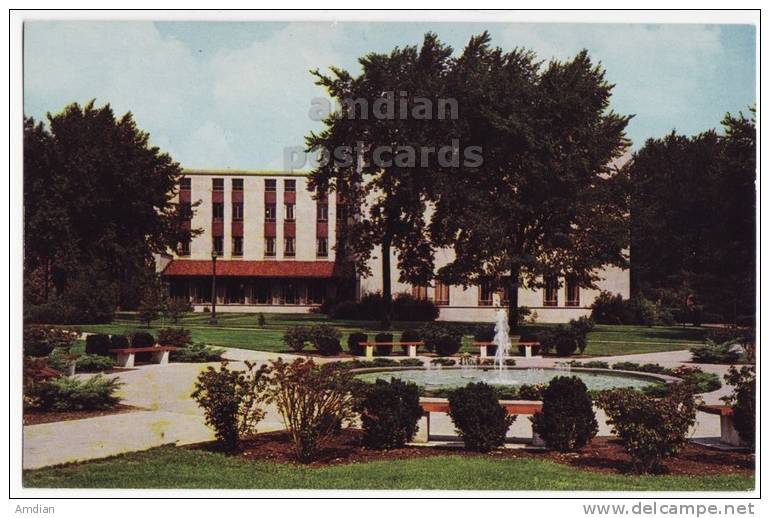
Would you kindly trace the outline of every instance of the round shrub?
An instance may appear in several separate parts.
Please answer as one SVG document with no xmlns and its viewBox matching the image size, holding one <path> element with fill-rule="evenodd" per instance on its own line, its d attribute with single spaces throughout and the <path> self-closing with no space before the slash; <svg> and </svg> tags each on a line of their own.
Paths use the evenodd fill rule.
<svg viewBox="0 0 770 518">
<path fill-rule="evenodd" d="M 153 347 L 156 342 L 154 337 L 151 333 L 147 332 L 134 332 L 131 338 L 131 346 L 135 348 Z"/>
<path fill-rule="evenodd" d="M 421 340 L 420 336 L 417 330 L 411 329 L 405 329 L 401 334 L 399 341 L 402 342 L 417 342 Z M 403 346 L 402 349 L 404 354 L 406 354 L 408 350 L 408 346 Z"/>
<path fill-rule="evenodd" d="M 97 372 L 105 372 L 110 370 L 114 367 L 115 362 L 111 357 L 102 355 L 90 354 L 80 355 L 76 360 L 76 372 L 82 372 L 86 373 Z"/>
<path fill-rule="evenodd" d="M 587 444 L 597 434 L 598 426 L 587 389 L 583 381 L 576 377 L 560 377 L 553 378 L 543 393 L 543 405 L 542 412 L 534 415 L 532 419 L 533 429 L 544 441 L 548 447 L 561 452 L 568 452 L 578 450 Z"/>
<path fill-rule="evenodd" d="M 338 354 L 342 352 L 342 348 L 340 344 L 341 334 L 337 328 L 329 325 L 319 324 L 312 327 L 310 331 L 313 342 L 317 351 L 323 355 L 329 356 Z"/>
<path fill-rule="evenodd" d="M 110 356 L 110 349 L 113 348 L 112 342 L 110 336 L 105 334 L 94 334 L 86 336 L 85 352 L 89 354 L 105 356 Z"/>
<path fill-rule="evenodd" d="M 158 331 L 158 343 L 165 346 L 169 346 L 184 347 L 189 346 L 192 342 L 191 334 L 190 330 L 187 329 L 181 328 L 165 328 Z"/>
<path fill-rule="evenodd" d="M 283 341 L 292 351 L 299 352 L 303 350 L 307 342 L 312 342 L 311 329 L 307 326 L 290 326 L 285 330 L 283 337 Z"/>
<path fill-rule="evenodd" d="M 128 337 L 124 335 L 112 335 L 110 339 L 111 341 L 111 349 L 122 349 L 130 347 L 130 343 Z"/>
<path fill-rule="evenodd" d="M 402 447 L 413 438 L 417 430 L 417 424 L 422 414 L 419 398 L 419 390 L 417 385 L 397 379 L 389 381 L 379 379 L 374 383 L 365 387 L 363 397 L 357 404 L 356 410 L 361 413 L 361 421 L 364 434 L 363 441 L 365 447 L 375 449 L 389 449 Z"/>
<path fill-rule="evenodd" d="M 427 349 L 441 356 L 450 356 L 459 352 L 462 344 L 463 331 L 457 328 L 436 324 L 427 324 L 420 329 L 420 335 L 425 342 Z"/>
<path fill-rule="evenodd" d="M 545 386 L 541 384 L 522 384 L 518 389 L 516 397 L 521 400 L 528 400 L 537 401 L 543 399 L 543 393 L 545 389 Z"/>
<path fill-rule="evenodd" d="M 387 356 L 391 354 L 393 347 L 392 345 L 377 345 L 374 349 L 374 354 L 378 356 Z M 392 343 L 393 341 L 393 333 L 378 333 L 375 337 L 375 342 Z"/>
<path fill-rule="evenodd" d="M 509 416 L 506 411 L 500 404 L 495 390 L 490 386 L 484 383 L 472 383 L 452 391 L 449 395 L 450 416 L 468 451 L 488 452 L 503 445 L 507 432 L 516 416 Z"/>
<path fill-rule="evenodd" d="M 368 341 L 368 336 L 364 333 L 358 332 L 349 334 L 347 345 L 350 353 L 355 356 L 363 356 L 365 353 L 365 347 L 361 343 Z"/>
</svg>

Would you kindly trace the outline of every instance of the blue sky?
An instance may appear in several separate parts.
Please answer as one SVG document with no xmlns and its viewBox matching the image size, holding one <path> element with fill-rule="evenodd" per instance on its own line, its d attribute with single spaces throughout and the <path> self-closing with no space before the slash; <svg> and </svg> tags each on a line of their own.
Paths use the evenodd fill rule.
<svg viewBox="0 0 770 518">
<path fill-rule="evenodd" d="M 647 138 L 661 136 L 673 130 L 690 135 L 718 125 L 724 113 L 744 111 L 755 102 L 755 28 L 748 25 L 673 25 L 461 23 L 419 22 L 411 23 L 145 22 L 26 22 L 24 30 L 24 114 L 43 119 L 47 112 L 57 112 L 72 101 L 83 103 L 95 97 L 98 104 L 110 103 L 118 115 L 131 110 L 141 128 L 151 133 L 151 140 L 185 167 L 281 169 L 285 148 L 302 145 L 307 132 L 321 127 L 307 115 L 313 98 L 326 96 L 307 71 L 334 65 L 358 72 L 357 57 L 372 51 L 383 52 L 398 46 L 419 44 L 425 32 L 432 31 L 459 53 L 471 35 L 489 30 L 494 44 L 509 49 L 519 45 L 535 50 L 541 59 L 569 58 L 583 48 L 606 68 L 608 80 L 616 85 L 611 107 L 619 113 L 635 115 L 627 130 L 637 149 Z"/>
</svg>

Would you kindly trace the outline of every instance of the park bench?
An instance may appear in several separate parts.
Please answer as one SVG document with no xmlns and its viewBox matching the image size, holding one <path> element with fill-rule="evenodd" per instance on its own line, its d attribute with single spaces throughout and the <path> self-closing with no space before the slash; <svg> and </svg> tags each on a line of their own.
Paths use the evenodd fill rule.
<svg viewBox="0 0 770 518">
<path fill-rule="evenodd" d="M 517 347 L 524 346 L 524 353 L 525 357 L 532 357 L 532 351 L 533 347 L 540 345 L 539 342 L 519 342 L 511 345 Z M 474 342 L 474 346 L 479 347 L 479 354 L 482 359 L 488 357 L 488 347 L 497 345 L 493 342 Z"/>
<path fill-rule="evenodd" d="M 365 347 L 365 356 L 371 359 L 374 355 L 374 348 L 377 346 L 392 346 L 394 347 L 399 346 L 407 348 L 407 353 L 409 357 L 413 358 L 417 356 L 418 347 L 424 345 L 424 341 L 417 341 L 413 342 L 362 342 L 358 345 Z"/>
<path fill-rule="evenodd" d="M 431 413 L 440 413 L 449 414 L 449 404 L 447 400 L 442 398 L 421 398 L 420 404 L 422 408 L 423 414 L 420 420 L 414 442 L 419 443 L 426 443 L 430 441 L 431 437 L 430 424 L 431 426 Z M 503 400 L 499 402 L 505 409 L 508 415 L 533 415 L 542 411 L 542 401 L 530 401 L 526 400 L 508 401 Z M 531 443 L 534 446 L 542 446 L 543 443 L 539 436 L 533 432 Z"/>
<path fill-rule="evenodd" d="M 168 364 L 170 352 L 176 350 L 176 347 L 168 346 L 158 346 L 154 347 L 125 348 L 117 349 L 112 349 L 109 351 L 117 355 L 117 364 L 119 367 L 130 368 L 134 367 L 136 353 L 151 352 L 151 362 L 157 364 L 163 365 Z"/>
<path fill-rule="evenodd" d="M 702 405 L 697 408 L 704 413 L 720 416 L 720 429 L 721 433 L 720 442 L 733 446 L 744 446 L 745 444 L 741 439 L 734 425 L 733 416 L 733 408 L 727 405 Z"/>
</svg>

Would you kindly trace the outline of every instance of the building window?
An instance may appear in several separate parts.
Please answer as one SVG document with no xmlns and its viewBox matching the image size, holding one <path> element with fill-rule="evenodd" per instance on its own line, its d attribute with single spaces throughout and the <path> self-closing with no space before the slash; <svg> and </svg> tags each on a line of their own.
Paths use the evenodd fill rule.
<svg viewBox="0 0 770 518">
<path fill-rule="evenodd" d="M 238 221 L 242 221 L 243 219 L 243 204 L 241 203 L 233 203 L 232 208 L 232 214 L 233 220 Z"/>
<path fill-rule="evenodd" d="M 293 204 L 287 204 L 289 203 L 285 204 L 285 220 L 290 221 L 294 221 L 295 219 L 295 205 Z"/>
<path fill-rule="evenodd" d="M 182 178 L 180 181 L 180 190 L 186 191 L 190 191 L 191 189 L 191 179 L 189 178 Z"/>
<path fill-rule="evenodd" d="M 558 306 L 558 280 L 554 277 L 550 277 L 545 279 L 545 283 L 543 295 L 543 306 Z"/>
<path fill-rule="evenodd" d="M 435 288 L 434 301 L 436 305 L 449 305 L 449 286 L 439 281 L 435 281 Z"/>
<path fill-rule="evenodd" d="M 275 248 L 275 237 L 265 237 L 265 257 L 275 257 L 276 253 Z"/>
<path fill-rule="evenodd" d="M 243 191 L 243 179 L 232 179 L 232 190 L 235 191 Z"/>
<path fill-rule="evenodd" d="M 328 238 L 324 237 L 318 237 L 317 240 L 317 257 L 328 257 Z"/>
<path fill-rule="evenodd" d="M 215 237 L 214 236 L 212 241 L 213 241 L 212 245 L 214 253 L 219 256 L 223 255 L 223 239 L 220 235 Z"/>
<path fill-rule="evenodd" d="M 325 292 L 324 285 L 320 283 L 316 282 L 311 282 L 308 288 L 308 304 L 322 304 L 325 299 Z"/>
<path fill-rule="evenodd" d="M 289 257 L 295 257 L 295 239 L 292 237 L 286 237 L 284 243 L 284 256 Z"/>
<path fill-rule="evenodd" d="M 212 185 L 213 191 L 224 191 L 224 179 L 218 178 L 214 178 L 216 179 L 212 179 Z"/>
<path fill-rule="evenodd" d="M 213 219 L 216 220 L 222 220 L 224 217 L 224 204 L 222 203 L 213 203 Z"/>
<path fill-rule="evenodd" d="M 265 191 L 268 192 L 276 192 L 276 180 L 274 179 L 268 179 L 266 180 L 265 181 Z"/>
<path fill-rule="evenodd" d="M 493 302 L 493 292 L 492 288 L 491 283 L 487 281 L 480 284 L 478 288 L 479 292 L 478 299 L 478 306 L 491 306 Z"/>
<path fill-rule="evenodd" d="M 343 222 L 347 220 L 347 206 L 343 204 L 338 204 L 336 207 L 336 218 L 338 222 Z"/>
<path fill-rule="evenodd" d="M 428 296 L 427 291 L 427 286 L 420 286 L 416 285 L 412 287 L 412 295 L 414 299 L 419 300 L 427 300 Z"/>
<path fill-rule="evenodd" d="M 257 304 L 265 304 L 272 303 L 271 286 L 268 282 L 264 281 L 260 281 L 252 288 L 253 298 Z"/>
<path fill-rule="evenodd" d="M 178 250 L 178 255 L 181 256 L 189 256 L 190 254 L 190 240 L 185 240 L 181 242 L 180 243 Z"/>
<path fill-rule="evenodd" d="M 265 205 L 265 220 L 270 222 L 274 222 L 276 219 L 276 206 L 274 203 L 270 203 Z"/>
<path fill-rule="evenodd" d="M 192 218 L 192 212 L 191 203 L 187 202 L 183 202 L 179 204 L 179 212 L 182 220 L 186 221 L 190 221 Z"/>
<path fill-rule="evenodd" d="M 296 190 L 296 180 L 292 179 L 288 179 L 284 180 L 284 191 L 287 192 L 295 192 Z"/>
<path fill-rule="evenodd" d="M 328 221 L 328 203 L 317 203 L 317 222 L 324 222 Z"/>
<path fill-rule="evenodd" d="M 291 283 L 283 285 L 281 292 L 281 304 L 298 304 L 299 302 L 298 291 L 295 285 Z"/>
<path fill-rule="evenodd" d="M 232 239 L 232 255 L 238 257 L 243 256 L 243 238 L 240 236 L 234 236 Z"/>
<path fill-rule="evenodd" d="M 565 306 L 571 306 L 576 307 L 580 305 L 580 289 L 578 284 L 576 280 L 573 276 L 568 276 L 565 280 Z"/>
</svg>

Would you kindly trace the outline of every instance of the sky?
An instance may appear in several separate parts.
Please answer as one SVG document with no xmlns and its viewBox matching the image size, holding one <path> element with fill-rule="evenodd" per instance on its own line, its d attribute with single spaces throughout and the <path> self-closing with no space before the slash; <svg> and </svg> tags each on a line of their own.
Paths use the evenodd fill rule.
<svg viewBox="0 0 770 518">
<path fill-rule="evenodd" d="M 489 30 L 493 44 L 508 50 L 518 46 L 533 49 L 542 60 L 571 58 L 583 48 L 606 69 L 606 78 L 615 85 L 610 107 L 620 114 L 635 114 L 626 131 L 637 149 L 648 139 L 674 131 L 690 135 L 718 126 L 725 113 L 743 111 L 755 103 L 755 27 L 750 25 L 704 25 L 556 24 L 421 22 L 408 23 L 302 22 L 111 22 L 33 21 L 24 25 L 24 115 L 44 120 L 47 113 L 59 113 L 68 103 L 96 100 L 97 105 L 110 104 L 118 116 L 131 110 L 139 127 L 150 133 L 151 141 L 186 168 L 283 169 L 285 150 L 303 145 L 307 133 L 323 126 L 308 115 L 314 98 L 329 97 L 308 71 L 336 66 L 359 73 L 358 58 L 370 52 L 386 52 L 397 46 L 419 45 L 426 31 L 433 31 L 458 54 L 472 35 Z"/>
</svg>

